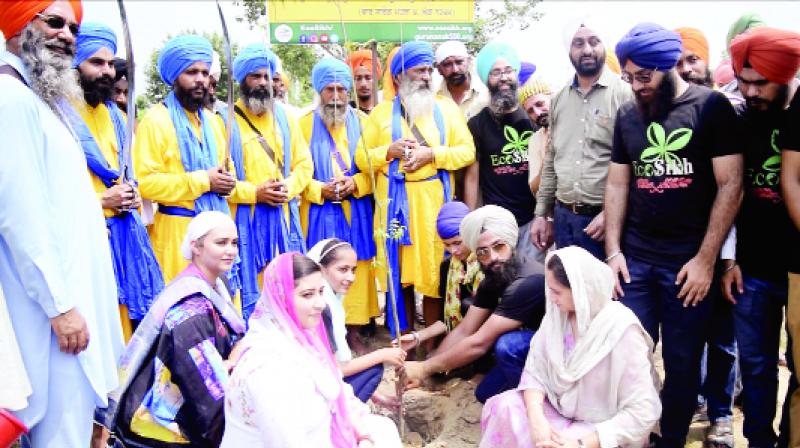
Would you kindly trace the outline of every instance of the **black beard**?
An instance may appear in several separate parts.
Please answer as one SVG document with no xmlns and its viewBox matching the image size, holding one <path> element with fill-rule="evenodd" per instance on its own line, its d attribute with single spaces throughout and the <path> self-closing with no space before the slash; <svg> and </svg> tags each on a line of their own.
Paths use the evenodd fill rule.
<svg viewBox="0 0 800 448">
<path fill-rule="evenodd" d="M 503 292 L 516 278 L 521 266 L 520 262 L 514 254 L 508 261 L 502 262 L 497 261 L 488 266 L 480 265 L 480 269 L 484 274 L 484 279 L 481 283 L 481 288 L 486 289 L 501 296 Z M 493 269 L 494 266 L 503 266 L 497 270 Z"/>
<path fill-rule="evenodd" d="M 681 77 L 686 81 L 690 83 L 707 87 L 712 88 L 713 86 L 713 78 L 711 73 L 709 69 L 707 69 L 704 77 L 700 78 L 694 77 L 691 73 L 687 75 L 687 78 Z"/>
<path fill-rule="evenodd" d="M 455 72 L 457 73 L 452 73 L 448 76 L 445 79 L 448 86 L 460 86 L 464 84 L 467 80 L 467 75 L 463 73 L 459 73 Z"/>
<path fill-rule="evenodd" d="M 204 104 L 206 100 L 208 89 L 203 86 L 203 95 L 199 98 L 193 97 L 190 91 L 182 89 L 176 82 L 173 88 L 179 103 L 186 109 L 193 112 L 199 111 Z"/>
<path fill-rule="evenodd" d="M 512 81 L 502 82 L 510 86 L 509 90 L 499 90 L 500 82 L 499 82 L 494 85 L 489 84 L 488 89 L 491 95 L 490 107 L 493 112 L 498 115 L 505 114 L 511 112 L 514 108 L 518 106 L 517 81 Z"/>
<path fill-rule="evenodd" d="M 592 77 L 598 75 L 602 70 L 605 63 L 605 57 L 595 57 L 595 63 L 590 65 L 590 64 L 580 62 L 581 57 L 580 55 L 578 60 L 573 60 L 570 56 L 570 59 L 578 75 L 584 77 Z"/>
<path fill-rule="evenodd" d="M 357 95 L 359 101 L 365 102 L 371 99 L 372 97 L 372 95 L 370 94 L 368 95 Z"/>
<path fill-rule="evenodd" d="M 675 75 L 673 72 L 667 72 L 662 81 L 656 89 L 654 97 L 652 99 L 645 101 L 640 98 L 639 93 L 635 92 L 637 106 L 641 114 L 645 124 L 653 122 L 658 122 L 664 119 L 673 105 L 675 94 L 677 89 Z"/>
<path fill-rule="evenodd" d="M 769 102 L 760 98 L 745 98 L 748 114 L 753 114 L 757 117 L 765 119 L 771 119 L 783 111 L 788 96 L 789 86 L 787 85 L 781 85 L 775 99 L 773 101 Z M 758 106 L 766 105 L 765 109 L 758 107 Z"/>
<path fill-rule="evenodd" d="M 543 128 L 547 128 L 549 124 L 549 114 L 542 114 L 537 118 L 536 123 L 539 126 Z"/>
<path fill-rule="evenodd" d="M 268 87 L 259 87 L 251 88 L 245 84 L 243 82 L 240 87 L 241 96 L 246 99 L 266 100 L 272 98 L 272 90 Z"/>
<path fill-rule="evenodd" d="M 79 76 L 80 84 L 83 90 L 86 103 L 93 107 L 97 107 L 100 103 L 111 99 L 114 85 L 114 80 L 110 76 L 106 75 L 91 80 L 79 71 Z"/>
</svg>

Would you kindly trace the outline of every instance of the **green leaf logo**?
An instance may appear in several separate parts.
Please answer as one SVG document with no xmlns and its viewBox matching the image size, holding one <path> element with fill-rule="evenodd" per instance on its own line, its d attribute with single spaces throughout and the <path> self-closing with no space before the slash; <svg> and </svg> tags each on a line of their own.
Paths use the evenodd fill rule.
<svg viewBox="0 0 800 448">
<path fill-rule="evenodd" d="M 647 139 L 651 146 L 645 148 L 640 157 L 641 162 L 651 163 L 661 159 L 668 163 L 680 164 L 682 160 L 675 153 L 684 148 L 690 142 L 693 132 L 690 128 L 680 128 L 673 131 L 667 136 L 665 130 L 659 123 L 653 122 L 648 127 L 646 133 Z"/>
<path fill-rule="evenodd" d="M 509 154 L 515 152 L 523 152 L 527 151 L 528 144 L 529 140 L 533 133 L 532 131 L 525 131 L 520 135 L 516 129 L 507 125 L 504 128 L 504 137 L 508 143 L 504 145 L 500 152 L 503 154 Z"/>
<path fill-rule="evenodd" d="M 771 135 L 770 143 L 773 151 L 775 154 L 771 156 L 763 163 L 762 168 L 767 171 L 776 172 L 780 171 L 781 167 L 781 157 L 780 150 L 776 143 L 776 139 L 780 130 L 774 129 Z"/>
</svg>

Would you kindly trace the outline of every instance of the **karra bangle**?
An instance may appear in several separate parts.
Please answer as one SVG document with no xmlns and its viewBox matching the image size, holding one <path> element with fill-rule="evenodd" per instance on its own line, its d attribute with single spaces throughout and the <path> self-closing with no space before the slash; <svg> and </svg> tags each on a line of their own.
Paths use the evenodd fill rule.
<svg viewBox="0 0 800 448">
<path fill-rule="evenodd" d="M 618 250 L 611 255 L 606 258 L 605 261 L 606 262 L 607 262 L 618 256 L 622 254 L 621 250 Z"/>
<path fill-rule="evenodd" d="M 724 269 L 723 273 L 725 273 L 729 272 L 735 268 L 736 266 L 737 268 L 737 263 L 734 261 L 735 262 L 728 267 Z"/>
</svg>

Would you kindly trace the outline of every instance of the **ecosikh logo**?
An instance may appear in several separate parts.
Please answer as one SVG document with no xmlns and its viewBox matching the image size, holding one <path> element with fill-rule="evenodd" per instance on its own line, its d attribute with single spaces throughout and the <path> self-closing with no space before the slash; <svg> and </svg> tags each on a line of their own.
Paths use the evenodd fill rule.
<svg viewBox="0 0 800 448">
<path fill-rule="evenodd" d="M 760 170 L 756 171 L 753 167 L 749 170 L 749 174 L 753 186 L 758 187 L 773 187 L 779 185 L 780 181 L 781 159 L 781 153 L 776 141 L 779 131 L 778 129 L 774 129 L 771 134 L 770 141 L 771 148 L 773 152 L 763 163 Z"/>
<path fill-rule="evenodd" d="M 507 143 L 502 147 L 499 154 L 493 154 L 490 156 L 491 162 L 493 167 L 521 163 L 527 160 L 528 141 L 533 134 L 530 130 L 525 131 L 520 134 L 516 129 L 506 124 L 503 131 Z"/>
<path fill-rule="evenodd" d="M 685 158 L 679 157 L 676 153 L 685 147 L 691 139 L 694 130 L 686 128 L 678 128 L 667 135 L 664 129 L 659 123 L 653 122 L 648 127 L 646 133 L 647 139 L 651 146 L 647 147 L 640 156 L 640 161 L 633 161 L 634 173 L 637 177 L 668 176 L 683 176 L 693 174 L 693 165 Z"/>
</svg>

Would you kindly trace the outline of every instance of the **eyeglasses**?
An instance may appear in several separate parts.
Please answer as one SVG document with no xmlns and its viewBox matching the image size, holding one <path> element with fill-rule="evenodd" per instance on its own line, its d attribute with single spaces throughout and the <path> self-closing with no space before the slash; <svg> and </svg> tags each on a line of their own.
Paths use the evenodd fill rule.
<svg viewBox="0 0 800 448">
<path fill-rule="evenodd" d="M 499 255 L 504 253 L 510 249 L 510 246 L 506 243 L 502 241 L 497 241 L 490 246 L 492 247 L 480 247 L 475 251 L 476 257 L 479 261 L 484 262 L 488 261 L 491 257 L 491 253 L 493 252 Z"/>
<path fill-rule="evenodd" d="M 643 84 L 647 84 L 651 82 L 653 75 L 659 70 L 641 70 L 634 74 L 633 75 L 627 72 L 622 71 L 621 78 L 626 83 L 632 84 L 633 80 Z"/>
<path fill-rule="evenodd" d="M 490 71 L 489 73 L 489 77 L 492 78 L 496 79 L 500 78 L 504 75 L 509 77 L 515 73 L 516 73 L 516 70 L 512 67 L 507 67 L 504 69 L 495 69 Z"/>
<path fill-rule="evenodd" d="M 73 36 L 77 36 L 80 30 L 79 24 L 75 23 L 68 23 L 66 19 L 60 16 L 56 15 L 45 15 L 40 13 L 35 15 L 48 25 L 51 29 L 56 30 L 62 30 L 66 25 Z"/>
</svg>

